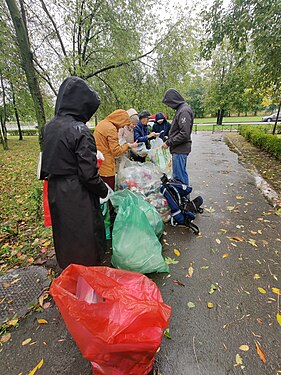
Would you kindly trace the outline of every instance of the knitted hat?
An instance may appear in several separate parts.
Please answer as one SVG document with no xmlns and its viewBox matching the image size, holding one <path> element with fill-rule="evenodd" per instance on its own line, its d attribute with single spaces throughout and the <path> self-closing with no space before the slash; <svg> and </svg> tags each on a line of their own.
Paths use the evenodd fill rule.
<svg viewBox="0 0 281 375">
<path fill-rule="evenodd" d="M 132 108 L 131 107 L 128 111 L 127 109 L 127 112 L 130 118 L 131 123 L 133 124 L 137 124 L 139 120 L 139 118 L 138 114 L 136 110 Z"/>
</svg>

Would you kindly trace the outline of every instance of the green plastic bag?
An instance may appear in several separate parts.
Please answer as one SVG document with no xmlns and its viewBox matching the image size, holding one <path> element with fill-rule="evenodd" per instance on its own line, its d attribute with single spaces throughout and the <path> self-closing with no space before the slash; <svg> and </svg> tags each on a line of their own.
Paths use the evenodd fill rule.
<svg viewBox="0 0 281 375">
<path fill-rule="evenodd" d="M 123 198 L 123 200 L 118 202 L 118 211 L 113 228 L 112 241 L 113 254 L 111 260 L 112 265 L 117 268 L 141 273 L 145 274 L 155 272 L 169 272 L 169 269 L 162 256 L 162 247 L 157 237 L 153 228 L 150 224 L 146 215 L 134 200 L 128 196 Z M 114 206 L 114 198 L 112 202 Z"/>
<path fill-rule="evenodd" d="M 110 199 L 114 208 L 118 208 L 126 198 L 133 204 L 139 207 L 145 214 L 151 226 L 153 227 L 154 231 L 158 238 L 162 236 L 164 229 L 164 224 L 161 216 L 158 212 L 155 207 L 150 204 L 150 203 L 143 199 L 141 195 L 135 194 L 129 190 L 121 190 L 123 191 L 118 191 L 113 194 Z"/>
<path fill-rule="evenodd" d="M 99 205 L 101 206 L 102 214 L 104 219 L 104 223 L 106 235 L 106 240 L 107 240 L 111 239 L 110 226 L 110 211 L 108 206 L 108 202 L 106 202 Z"/>
</svg>

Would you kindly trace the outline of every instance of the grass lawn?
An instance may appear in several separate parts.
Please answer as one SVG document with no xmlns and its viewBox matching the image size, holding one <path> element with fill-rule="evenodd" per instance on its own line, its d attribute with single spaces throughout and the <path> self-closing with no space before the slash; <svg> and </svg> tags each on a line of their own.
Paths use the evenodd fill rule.
<svg viewBox="0 0 281 375">
<path fill-rule="evenodd" d="M 264 116 L 241 116 L 239 117 L 224 117 L 223 119 L 223 123 L 228 122 L 252 122 L 256 121 L 258 122 L 262 121 L 262 117 Z M 194 123 L 200 124 L 204 123 L 205 124 L 209 123 L 211 124 L 216 123 L 216 118 L 211 118 L 207 117 L 209 118 L 196 118 L 194 119 Z"/>
<path fill-rule="evenodd" d="M 0 260 L 0 273 L 4 273 L 9 268 L 36 263 L 40 264 L 51 250 L 52 240 L 51 228 L 46 228 L 43 226 L 42 203 L 42 181 L 37 180 L 36 175 L 36 171 L 39 152 L 38 138 L 34 136 L 32 137 L 24 137 L 24 141 L 19 141 L 17 137 L 9 137 L 8 141 L 9 147 L 9 151 L 3 151 L 2 145 L 0 151 Z"/>
</svg>

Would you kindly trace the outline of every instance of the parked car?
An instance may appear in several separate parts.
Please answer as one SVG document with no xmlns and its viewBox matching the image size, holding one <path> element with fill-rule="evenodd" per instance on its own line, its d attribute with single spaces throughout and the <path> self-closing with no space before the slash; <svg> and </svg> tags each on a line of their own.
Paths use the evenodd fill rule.
<svg viewBox="0 0 281 375">
<path fill-rule="evenodd" d="M 277 114 L 278 113 L 275 113 L 269 116 L 266 116 L 262 118 L 262 121 L 268 122 L 272 122 L 276 120 Z M 281 111 L 280 111 L 278 119 L 278 121 L 281 121 Z"/>
</svg>

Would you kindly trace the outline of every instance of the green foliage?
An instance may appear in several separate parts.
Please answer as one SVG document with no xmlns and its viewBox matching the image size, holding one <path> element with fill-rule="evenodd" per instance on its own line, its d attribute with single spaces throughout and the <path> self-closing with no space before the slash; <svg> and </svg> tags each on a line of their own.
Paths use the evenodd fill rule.
<svg viewBox="0 0 281 375">
<path fill-rule="evenodd" d="M 0 274 L 10 268 L 16 266 L 24 266 L 32 263 L 40 256 L 47 255 L 51 245 L 51 228 L 46 228 L 43 226 L 42 193 L 42 181 L 37 180 L 36 175 L 36 170 L 39 152 L 39 147 L 37 137 L 25 137 L 23 142 L 11 137 L 9 141 L 10 150 L 6 151 L 0 150 L 0 164 L 1 162 L 0 175 L 0 252 L 1 259 L 0 268 Z"/>
<path fill-rule="evenodd" d="M 38 131 L 37 129 L 33 129 L 25 130 L 27 129 L 22 129 L 22 135 L 25 136 L 38 136 Z M 17 130 L 9 130 L 8 132 L 8 136 L 19 136 L 19 131 Z"/>
<path fill-rule="evenodd" d="M 252 126 L 244 125 L 240 127 L 239 132 L 243 136 L 250 142 L 261 149 L 269 153 L 281 161 L 281 140 L 278 136 L 267 133 L 268 129 L 263 126 Z"/>
<path fill-rule="evenodd" d="M 203 45 L 204 55 L 210 57 L 211 52 L 227 38 L 232 48 L 242 55 L 249 54 L 248 58 L 256 61 L 255 66 L 258 73 L 258 82 L 260 86 L 265 89 L 272 86 L 276 94 L 280 91 L 281 71 L 280 46 L 281 30 L 279 26 L 281 22 L 280 0 L 231 0 L 227 7 L 223 7 L 223 0 L 215 0 L 211 8 L 203 13 L 206 36 L 205 41 Z"/>
</svg>

